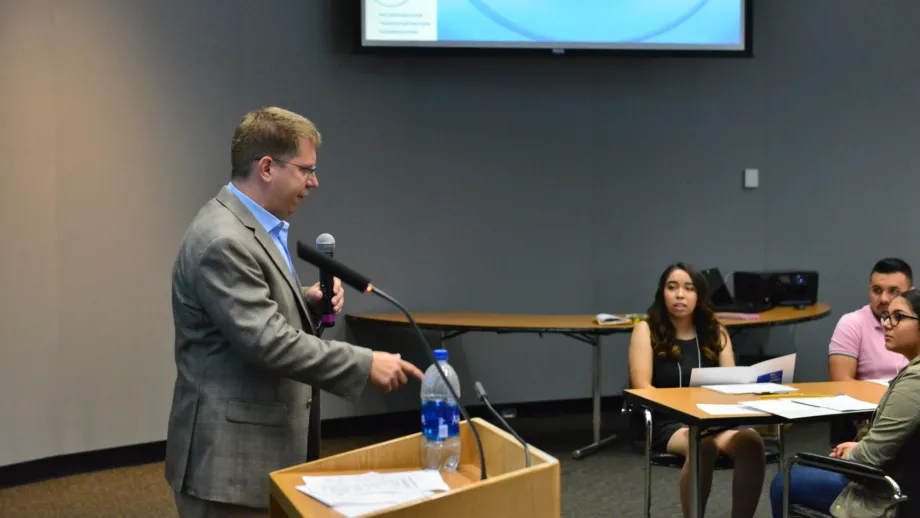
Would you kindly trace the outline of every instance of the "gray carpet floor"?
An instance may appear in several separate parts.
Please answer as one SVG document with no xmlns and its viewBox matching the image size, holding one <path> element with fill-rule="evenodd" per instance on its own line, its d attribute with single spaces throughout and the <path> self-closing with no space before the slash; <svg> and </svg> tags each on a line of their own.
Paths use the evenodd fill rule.
<svg viewBox="0 0 920 518">
<path fill-rule="evenodd" d="M 628 444 L 615 444 L 583 460 L 572 460 L 571 451 L 586 444 L 590 436 L 590 415 L 517 419 L 510 421 L 527 442 L 559 458 L 562 468 L 562 516 L 568 518 L 641 517 L 643 494 L 643 457 Z M 175 517 L 172 495 L 164 480 L 162 462 L 72 476 L 0 490 L 0 518 L 33 517 L 37 518 L 130 517 Z M 652 479 L 653 502 L 652 517 L 681 517 L 678 492 L 678 469 L 653 466 Z M 828 427 L 824 424 L 793 425 L 787 432 L 787 456 L 799 451 L 828 452 Z M 706 517 L 730 517 L 732 471 L 716 471 Z M 397 434 L 383 434 L 377 436 L 330 440 L 324 443 L 323 455 L 333 454 L 392 437 Z M 770 518 L 769 482 L 777 472 L 777 465 L 769 465 L 762 498 L 756 514 L 757 518 Z M 605 416 L 605 429 L 610 427 L 617 415 Z"/>
</svg>

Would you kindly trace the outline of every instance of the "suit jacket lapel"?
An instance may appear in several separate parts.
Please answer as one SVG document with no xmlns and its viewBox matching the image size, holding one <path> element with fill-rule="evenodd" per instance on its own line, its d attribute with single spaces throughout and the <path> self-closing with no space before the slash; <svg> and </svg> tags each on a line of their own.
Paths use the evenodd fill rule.
<svg viewBox="0 0 920 518">
<path fill-rule="evenodd" d="M 304 298 L 303 290 L 298 284 L 292 272 L 273 239 L 258 222 L 249 210 L 225 185 L 217 195 L 217 200 L 231 210 L 245 226 L 253 231 L 256 239 L 271 259 L 275 266 L 281 273 L 294 293 L 299 307 L 310 327 L 309 332 L 312 333 L 314 328 Z"/>
<path fill-rule="evenodd" d="M 300 281 L 296 274 L 296 270 L 293 271 L 294 277 L 294 281 L 296 286 L 300 287 L 300 296 L 298 299 L 301 303 L 301 307 L 308 322 L 309 326 L 309 330 L 308 330 L 311 334 L 315 334 L 316 326 L 312 320 L 311 313 L 307 307 L 304 299 L 304 295 L 302 287 L 303 285 Z M 286 261 L 285 264 L 286 267 Z"/>
</svg>

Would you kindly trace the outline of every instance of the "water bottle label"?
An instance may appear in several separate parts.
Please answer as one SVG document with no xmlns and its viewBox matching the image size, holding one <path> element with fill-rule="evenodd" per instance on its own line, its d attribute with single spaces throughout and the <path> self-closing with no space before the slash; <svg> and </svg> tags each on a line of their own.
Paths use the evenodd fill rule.
<svg viewBox="0 0 920 518">
<path fill-rule="evenodd" d="M 459 435 L 460 416 L 459 407 L 452 404 L 447 406 L 447 420 L 446 432 L 447 437 L 458 437 Z"/>
<path fill-rule="evenodd" d="M 450 438 L 459 436 L 459 429 L 460 415 L 458 406 L 444 401 L 427 401 L 422 404 L 422 433 L 425 438 L 430 441 L 443 441 Z"/>
</svg>

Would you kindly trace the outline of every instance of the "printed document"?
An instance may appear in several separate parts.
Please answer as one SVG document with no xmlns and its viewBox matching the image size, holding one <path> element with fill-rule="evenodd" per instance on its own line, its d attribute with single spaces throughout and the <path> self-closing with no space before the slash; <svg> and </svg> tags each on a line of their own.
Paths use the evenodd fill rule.
<svg viewBox="0 0 920 518">
<path fill-rule="evenodd" d="M 871 403 L 856 399 L 844 394 L 831 397 L 791 398 L 791 400 L 801 404 L 814 406 L 839 411 L 837 412 L 869 411 L 877 409 L 877 404 Z"/>
<path fill-rule="evenodd" d="M 439 492 L 450 491 L 438 470 L 420 470 L 415 471 L 389 473 L 383 474 L 375 472 L 353 475 L 325 476 L 303 476 L 304 484 L 297 489 L 348 517 L 355 517 L 402 504 L 432 496 Z"/>
<path fill-rule="evenodd" d="M 625 316 L 609 314 L 604 313 L 600 313 L 595 316 L 595 322 L 600 325 L 615 325 L 626 324 L 631 322 L 631 320 Z"/>
<path fill-rule="evenodd" d="M 741 394 L 776 394 L 794 392 L 798 390 L 797 388 L 771 383 L 752 383 L 750 384 L 724 385 L 705 385 L 701 388 L 704 388 L 726 394 L 740 395 Z"/>
<path fill-rule="evenodd" d="M 806 397 L 798 398 L 794 397 L 775 399 L 765 399 L 740 402 L 741 405 L 789 419 L 793 419 L 873 410 L 877 408 L 876 404 L 858 400 L 846 395 L 840 395 L 832 397 Z"/>
<path fill-rule="evenodd" d="M 780 399 L 765 399 L 748 401 L 744 401 L 739 404 L 788 419 L 794 419 L 827 415 L 839 414 L 840 412 L 834 410 L 807 405 L 799 404 L 791 398 L 784 398 Z"/>
<path fill-rule="evenodd" d="M 697 407 L 710 415 L 716 415 L 720 416 L 727 415 L 762 415 L 765 413 L 755 409 L 749 408 L 742 405 L 720 404 L 697 404 Z"/>
<path fill-rule="evenodd" d="M 691 372 L 690 386 L 701 386 L 707 388 L 718 385 L 738 385 L 771 384 L 775 385 L 769 392 L 776 392 L 775 387 L 785 383 L 792 383 L 794 375 L 796 354 L 794 353 L 762 362 L 752 366 L 736 367 L 722 367 L 694 368 Z M 785 386 L 779 392 L 796 390 Z M 753 393 L 736 391 L 726 393 Z M 751 390 L 753 387 L 748 387 L 743 390 Z M 764 393 L 759 391 L 754 393 Z"/>
</svg>

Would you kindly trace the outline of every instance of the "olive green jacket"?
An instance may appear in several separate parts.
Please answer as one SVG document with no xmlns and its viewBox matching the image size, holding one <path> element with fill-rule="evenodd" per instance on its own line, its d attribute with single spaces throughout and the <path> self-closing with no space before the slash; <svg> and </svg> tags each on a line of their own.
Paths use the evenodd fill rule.
<svg viewBox="0 0 920 518">
<path fill-rule="evenodd" d="M 901 486 L 902 491 L 912 499 L 920 497 L 918 493 L 911 494 L 911 489 L 920 485 L 915 482 L 920 464 L 920 403 L 920 356 L 912 360 L 890 383 L 870 421 L 868 432 L 848 453 L 847 459 L 882 470 Z M 890 493 L 851 482 L 840 494 L 832 504 L 830 511 L 835 518 L 887 518 L 896 516 Z"/>
</svg>

